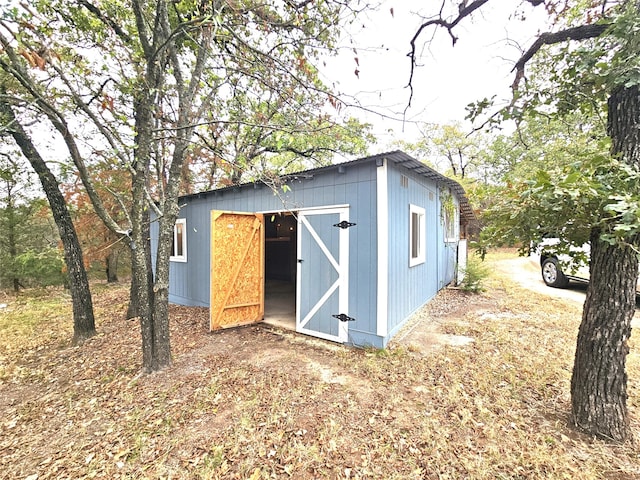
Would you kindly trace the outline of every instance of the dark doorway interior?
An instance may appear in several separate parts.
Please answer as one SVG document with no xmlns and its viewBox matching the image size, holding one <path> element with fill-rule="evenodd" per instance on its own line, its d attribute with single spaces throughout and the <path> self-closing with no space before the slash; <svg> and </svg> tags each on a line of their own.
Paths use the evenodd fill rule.
<svg viewBox="0 0 640 480">
<path fill-rule="evenodd" d="M 295 303 L 296 281 L 297 221 L 295 216 L 291 213 L 265 214 L 265 322 L 289 329 L 295 329 Z"/>
</svg>

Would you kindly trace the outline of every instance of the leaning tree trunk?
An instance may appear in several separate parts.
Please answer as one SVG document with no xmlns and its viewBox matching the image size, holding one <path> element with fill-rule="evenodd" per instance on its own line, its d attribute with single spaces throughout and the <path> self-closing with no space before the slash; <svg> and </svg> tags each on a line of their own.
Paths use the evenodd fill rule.
<svg viewBox="0 0 640 480">
<path fill-rule="evenodd" d="M 625 370 L 626 357 L 629 351 L 628 340 L 631 334 L 631 322 L 635 309 L 635 296 L 638 271 L 638 258 L 634 249 L 628 246 L 611 245 L 600 240 L 600 231 L 594 230 L 591 236 L 591 246 L 590 281 L 584 306 L 582 321 L 578 335 L 575 360 L 571 384 L 572 418 L 575 425 L 583 431 L 599 437 L 621 442 L 627 439 L 630 433 L 627 406 L 627 376 Z M 619 155 L 627 163 L 640 167 L 640 93 L 637 87 L 619 89 L 612 94 L 608 103 L 608 132 L 612 140 L 613 155 Z M 631 238 L 628 242 L 637 244 L 637 238 Z"/>
<path fill-rule="evenodd" d="M 68 271 L 68 278 L 72 301 L 74 328 L 73 343 L 80 343 L 96 333 L 90 289 L 88 280 L 84 266 L 81 247 L 67 206 L 56 179 L 16 118 L 11 106 L 0 96 L 0 112 L 4 118 L 4 122 L 17 144 L 34 169 L 38 176 L 49 203 L 63 246 L 65 261 Z M 6 92 L 0 92 L 2 96 Z"/>
</svg>

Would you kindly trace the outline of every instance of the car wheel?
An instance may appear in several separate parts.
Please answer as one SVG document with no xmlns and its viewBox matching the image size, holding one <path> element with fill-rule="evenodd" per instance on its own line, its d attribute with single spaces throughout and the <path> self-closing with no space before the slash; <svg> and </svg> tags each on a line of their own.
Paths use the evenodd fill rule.
<svg viewBox="0 0 640 480">
<path fill-rule="evenodd" d="M 554 258 L 548 258 L 543 261 L 542 266 L 542 277 L 546 285 L 557 288 L 564 288 L 569 285 L 569 280 L 567 278 L 562 272 L 558 266 L 558 261 Z"/>
</svg>

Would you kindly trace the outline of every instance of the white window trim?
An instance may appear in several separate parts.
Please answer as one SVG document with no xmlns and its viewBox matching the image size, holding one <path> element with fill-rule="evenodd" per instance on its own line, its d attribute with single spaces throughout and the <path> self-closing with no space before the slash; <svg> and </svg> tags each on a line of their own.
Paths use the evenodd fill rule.
<svg viewBox="0 0 640 480">
<path fill-rule="evenodd" d="M 409 206 L 409 266 L 411 267 L 426 263 L 426 224 L 425 220 L 426 216 L 426 212 L 424 208 L 411 204 Z M 419 219 L 418 232 L 418 255 L 415 257 L 412 256 L 412 251 L 414 234 L 413 227 L 413 214 L 417 214 Z"/>
<path fill-rule="evenodd" d="M 180 218 L 176 220 L 176 225 L 182 225 L 182 255 L 170 255 L 170 261 L 187 263 L 187 237 L 186 218 Z M 172 253 L 173 251 L 173 246 L 176 245 L 178 241 L 177 229 L 174 225 L 173 236 Z"/>
</svg>

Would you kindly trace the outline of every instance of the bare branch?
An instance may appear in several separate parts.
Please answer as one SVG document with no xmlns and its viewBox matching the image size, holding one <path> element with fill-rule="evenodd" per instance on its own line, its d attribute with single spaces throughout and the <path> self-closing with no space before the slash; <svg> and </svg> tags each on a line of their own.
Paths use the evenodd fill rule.
<svg viewBox="0 0 640 480">
<path fill-rule="evenodd" d="M 409 100 L 407 106 L 409 109 L 413 96 L 413 80 L 416 63 L 416 42 L 424 30 L 431 26 L 436 26 L 445 28 L 448 32 L 452 40 L 454 46 L 458 38 L 453 34 L 453 30 L 459 22 L 489 1 L 490 0 L 473 0 L 468 6 L 464 0 L 459 6 L 459 13 L 457 17 L 451 21 L 445 20 L 442 16 L 442 8 L 439 16 L 422 23 L 414 35 L 410 42 L 411 50 L 407 55 L 411 59 L 410 74 L 408 85 L 410 92 Z"/>
</svg>

